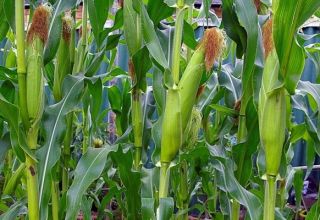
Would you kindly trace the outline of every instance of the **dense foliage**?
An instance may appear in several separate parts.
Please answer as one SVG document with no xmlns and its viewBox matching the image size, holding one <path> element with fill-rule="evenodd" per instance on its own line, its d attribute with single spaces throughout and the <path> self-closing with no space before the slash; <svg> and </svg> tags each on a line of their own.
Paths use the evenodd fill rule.
<svg viewBox="0 0 320 220">
<path fill-rule="evenodd" d="M 253 219 L 318 219 L 320 215 L 320 200 L 307 210 L 302 196 L 303 180 L 308 177 L 313 167 L 316 155 L 320 155 L 319 111 L 320 107 L 320 81 L 319 72 L 314 73 L 317 82 L 300 81 L 306 58 L 311 59 L 319 71 L 319 44 L 306 44 L 307 40 L 317 37 L 303 34 L 303 25 L 311 17 L 320 17 L 320 0 L 222 0 L 222 15 L 217 15 L 211 7 L 211 0 L 203 0 L 201 8 L 194 7 L 194 0 L 68 0 L 30 1 L 29 16 L 25 18 L 25 0 L 0 0 L 0 39 L 3 43 L 0 78 L 0 219 L 8 220 L 17 219 L 41 220 L 50 219 L 109 219 L 148 220 L 188 219 L 190 215 L 208 219 Z M 295 145 L 300 139 L 307 142 L 306 171 L 291 166 Z M 304 113 L 304 121 L 298 124 L 294 121 L 293 112 L 298 110 Z M 293 188 L 295 192 L 295 206 L 289 206 L 287 202 L 289 191 Z M 125 57 L 123 47 L 128 52 L 128 60 L 118 60 Z M 77 19 L 77 11 L 81 11 L 81 19 Z"/>
</svg>

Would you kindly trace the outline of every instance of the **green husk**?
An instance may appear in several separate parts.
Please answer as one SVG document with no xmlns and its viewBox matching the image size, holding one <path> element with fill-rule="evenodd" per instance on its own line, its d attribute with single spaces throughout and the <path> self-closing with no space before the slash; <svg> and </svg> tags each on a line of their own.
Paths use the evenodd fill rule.
<svg viewBox="0 0 320 220">
<path fill-rule="evenodd" d="M 169 89 L 167 93 L 167 100 L 164 115 L 162 127 L 161 150 L 161 155 L 160 159 L 162 163 L 163 162 L 170 163 L 178 152 L 180 147 L 182 143 L 182 131 L 181 114 L 181 110 L 180 99 L 181 101 L 179 90 L 175 89 Z"/>
<path fill-rule="evenodd" d="M 277 176 L 281 160 L 282 150 L 285 139 L 286 119 L 286 109 L 285 90 L 283 87 L 277 88 L 278 77 L 279 71 L 279 64 L 275 49 L 273 49 L 266 59 L 265 67 L 263 73 L 262 84 L 259 96 L 259 121 L 261 144 L 265 151 L 266 159 L 266 167 L 267 175 Z"/>
<path fill-rule="evenodd" d="M 54 75 L 53 94 L 56 101 L 57 101 L 61 100 L 62 96 L 62 84 L 64 79 L 66 75 L 71 73 L 71 65 L 70 54 L 71 22 L 71 18 L 67 17 L 66 17 L 64 18 L 63 19 L 63 30 L 62 35 L 58 49 L 57 54 L 56 61 L 56 65 Z"/>
<path fill-rule="evenodd" d="M 41 117 L 43 112 L 44 104 L 44 78 L 42 73 L 43 61 L 43 51 L 44 45 L 42 41 L 39 37 L 35 37 L 32 42 L 27 45 L 27 102 L 27 106 L 29 118 L 32 122 L 38 121 Z"/>
</svg>

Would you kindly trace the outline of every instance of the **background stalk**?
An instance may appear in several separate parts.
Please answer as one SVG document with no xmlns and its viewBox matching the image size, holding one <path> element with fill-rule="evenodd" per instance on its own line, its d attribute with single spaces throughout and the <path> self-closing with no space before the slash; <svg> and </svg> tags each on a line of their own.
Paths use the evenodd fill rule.
<svg viewBox="0 0 320 220">
<path fill-rule="evenodd" d="M 53 180 L 51 185 L 52 199 L 52 219 L 55 220 L 59 220 L 59 191 L 57 183 Z"/>
<path fill-rule="evenodd" d="M 131 98 L 132 100 L 132 115 L 131 113 L 132 120 L 134 139 L 134 160 L 133 165 L 135 170 L 140 170 L 140 167 L 142 151 L 143 128 L 143 123 L 142 100 L 142 96 L 140 88 L 136 86 L 134 86 L 132 90 Z M 142 36 L 142 26 L 141 15 L 137 13 L 136 20 L 136 40 L 137 48 L 141 48 L 142 46 L 143 41 Z M 130 75 L 132 76 L 132 80 L 133 84 L 136 84 L 136 74 L 134 71 L 134 64 L 132 69 L 128 71 L 131 71 Z M 140 2 L 139 1 L 139 5 L 140 9 L 142 6 Z M 133 54 L 130 55 L 133 56 Z"/>
<path fill-rule="evenodd" d="M 160 175 L 159 195 L 159 198 L 166 198 L 168 194 L 169 183 L 170 171 L 168 170 L 170 163 L 165 162 L 161 162 Z"/>
<path fill-rule="evenodd" d="M 17 56 L 17 64 L 18 82 L 19 90 L 18 88 L 19 101 L 20 111 L 23 124 L 26 130 L 27 129 L 31 126 L 30 125 L 27 109 L 26 92 L 26 67 L 25 44 L 25 40 L 24 17 L 24 0 L 15 0 L 15 16 L 16 34 Z"/>
<path fill-rule="evenodd" d="M 38 182 L 38 178 L 35 161 L 27 155 L 26 156 L 26 170 L 27 182 L 28 204 L 28 209 L 29 219 L 32 220 L 39 220 L 39 203 Z M 38 129 L 30 129 L 27 139 L 29 148 L 34 151 L 37 147 Z"/>
<path fill-rule="evenodd" d="M 178 84 L 180 79 L 180 54 L 182 38 L 183 26 L 184 19 L 185 9 L 182 9 L 178 8 L 177 11 L 177 16 L 176 20 L 174 36 L 173 43 L 172 62 L 172 69 L 173 79 L 175 84 Z"/>
<path fill-rule="evenodd" d="M 267 177 L 265 189 L 264 208 L 264 220 L 274 220 L 275 218 L 275 209 L 276 191 L 276 178 L 275 176 L 267 175 Z"/>
<path fill-rule="evenodd" d="M 132 120 L 134 136 L 134 168 L 135 170 L 139 170 L 141 158 L 142 148 L 143 122 L 141 98 L 141 92 L 139 88 L 133 88 L 132 95 Z"/>
<path fill-rule="evenodd" d="M 88 16 L 88 12 L 87 8 L 88 0 L 84 0 L 83 2 L 82 15 L 82 26 L 80 47 L 78 51 L 78 59 L 76 63 L 75 70 L 74 72 L 77 73 L 83 71 L 84 65 L 85 52 L 87 47 L 88 42 L 87 37 L 87 30 L 88 32 L 87 26 Z"/>
<path fill-rule="evenodd" d="M 179 220 L 188 220 L 188 211 L 189 201 L 188 182 L 188 165 L 186 161 L 184 160 L 180 162 L 180 168 L 179 172 L 180 178 L 180 183 L 178 191 L 178 204 L 179 202 L 178 207 L 183 214 L 180 215 L 176 218 Z"/>
<path fill-rule="evenodd" d="M 192 25 L 193 13 L 193 5 L 191 5 L 190 7 L 189 5 L 188 12 L 188 17 L 187 22 L 191 25 Z M 187 61 L 189 62 L 191 58 L 192 54 L 192 52 L 191 48 L 187 47 Z"/>
<path fill-rule="evenodd" d="M 64 165 L 62 171 L 62 193 L 68 192 L 67 191 L 69 187 L 69 181 L 68 170 L 69 166 L 68 162 L 71 158 L 70 157 L 70 148 L 72 140 L 73 132 L 73 125 L 72 127 L 73 119 L 73 112 L 72 112 L 68 114 L 66 119 L 67 121 L 67 125 L 66 132 L 64 140 L 63 155 L 63 159 Z"/>
<path fill-rule="evenodd" d="M 242 143 L 242 142 L 246 141 L 247 132 L 246 125 L 246 116 L 245 118 L 247 103 L 247 93 L 245 92 L 242 97 L 240 110 L 239 115 L 239 123 L 237 137 L 238 143 Z M 236 176 L 238 181 L 240 181 L 242 174 L 243 169 L 243 165 L 245 157 L 246 150 L 242 150 L 240 153 L 240 157 L 239 164 L 237 164 L 238 168 L 236 172 Z M 235 199 L 232 203 L 232 220 L 239 220 L 240 210 L 240 205 Z"/>
</svg>

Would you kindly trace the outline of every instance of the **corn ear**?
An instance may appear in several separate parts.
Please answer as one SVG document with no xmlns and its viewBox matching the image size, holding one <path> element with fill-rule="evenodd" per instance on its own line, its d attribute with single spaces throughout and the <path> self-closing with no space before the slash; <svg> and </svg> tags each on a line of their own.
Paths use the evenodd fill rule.
<svg viewBox="0 0 320 220">
<path fill-rule="evenodd" d="M 286 120 L 286 91 L 284 87 L 279 87 L 277 86 L 280 67 L 276 51 L 273 45 L 272 36 L 272 21 L 269 19 L 264 28 L 264 44 L 266 57 L 262 80 L 262 83 L 259 96 L 259 108 L 258 112 L 259 116 L 259 123 L 261 144 L 265 151 L 266 163 L 266 171 L 268 176 L 277 176 L 281 160 L 283 145 L 285 140 Z"/>
<path fill-rule="evenodd" d="M 220 29 L 216 28 L 210 28 L 212 29 L 207 29 L 201 42 L 197 49 L 192 56 L 186 68 L 178 85 L 180 91 L 181 97 L 182 119 L 182 128 L 184 132 L 191 116 L 192 109 L 195 103 L 203 72 L 205 71 L 209 72 L 211 69 L 215 60 L 217 60 L 221 55 L 225 46 L 225 40 L 224 33 Z"/>
<path fill-rule="evenodd" d="M 284 88 L 273 91 L 266 99 L 265 104 L 261 114 L 261 141 L 263 148 L 264 146 L 266 161 L 266 169 L 267 175 L 277 176 L 281 160 L 283 145 L 285 140 L 286 118 L 286 107 L 285 92 Z"/>
<path fill-rule="evenodd" d="M 35 121 L 41 118 L 43 110 L 44 92 L 44 79 L 42 74 L 43 56 L 42 58 L 43 48 L 43 43 L 37 36 L 31 44 L 27 46 L 27 85 L 27 106 L 29 118 L 31 121 Z"/>
<path fill-rule="evenodd" d="M 170 163 L 178 152 L 182 142 L 182 132 L 181 115 L 180 94 L 177 89 L 169 89 L 167 93 L 167 100 L 163 120 L 162 127 L 161 150 L 161 154 L 160 159 L 162 163 Z"/>
<path fill-rule="evenodd" d="M 178 85 L 180 95 L 181 99 L 181 107 L 182 113 L 181 111 L 182 128 L 183 132 L 185 130 L 189 121 L 192 111 L 196 98 L 197 93 L 201 80 L 203 71 L 205 70 L 204 59 L 205 55 L 205 51 L 203 47 L 199 47 L 194 53 L 188 64 L 180 81 Z"/>
<path fill-rule="evenodd" d="M 27 76 L 26 80 L 27 106 L 28 113 L 30 121 L 33 123 L 37 121 L 41 118 L 43 112 L 44 102 L 44 79 L 42 71 L 43 67 L 43 55 L 44 45 L 47 40 L 48 36 L 48 29 L 50 13 L 50 8 L 46 6 L 39 6 L 35 11 L 33 16 L 32 23 L 28 32 L 27 39 Z"/>
<path fill-rule="evenodd" d="M 63 24 L 62 35 L 58 49 L 57 54 L 56 61 L 56 65 L 54 75 L 53 94 L 56 101 L 57 101 L 61 100 L 62 96 L 62 84 L 64 79 L 66 75 L 71 73 L 70 47 L 72 18 L 68 16 L 67 16 L 62 19 Z"/>
</svg>

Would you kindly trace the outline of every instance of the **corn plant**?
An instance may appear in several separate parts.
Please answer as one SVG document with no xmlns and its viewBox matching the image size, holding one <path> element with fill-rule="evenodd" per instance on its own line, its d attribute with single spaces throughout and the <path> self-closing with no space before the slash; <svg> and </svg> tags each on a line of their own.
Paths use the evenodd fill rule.
<svg viewBox="0 0 320 220">
<path fill-rule="evenodd" d="M 240 213 L 252 220 L 297 219 L 304 214 L 307 220 L 319 217 L 319 200 L 308 210 L 304 210 L 303 181 L 311 173 L 315 156 L 320 154 L 319 139 L 320 84 L 300 80 L 307 56 L 318 67 L 319 45 L 306 43 L 317 36 L 304 36 L 302 26 L 312 16 L 319 16 L 320 4 L 318 0 L 295 1 L 222 0 L 222 17 L 211 9 L 211 1 L 203 0 L 200 9 L 194 0 L 134 0 L 114 1 L 110 0 L 30 1 L 29 18 L 25 18 L 25 0 L 0 0 L 0 41 L 4 40 L 0 53 L 0 219 L 127 219 L 131 220 L 150 219 L 166 220 L 171 219 L 183 220 L 196 215 L 200 219 L 240 219 Z M 301 139 L 307 143 L 306 172 L 291 166 L 295 145 Z M 295 207 L 289 206 L 287 200 L 291 189 L 295 190 Z M 294 109 L 304 114 L 304 122 L 294 122 Z"/>
</svg>

